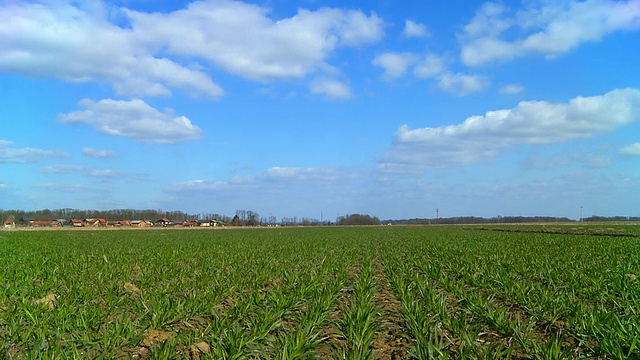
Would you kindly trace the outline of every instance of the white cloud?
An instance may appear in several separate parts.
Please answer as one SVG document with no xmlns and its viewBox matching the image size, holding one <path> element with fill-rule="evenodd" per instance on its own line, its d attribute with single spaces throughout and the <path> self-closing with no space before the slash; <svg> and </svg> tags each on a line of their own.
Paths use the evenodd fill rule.
<svg viewBox="0 0 640 360">
<path fill-rule="evenodd" d="M 265 171 L 252 176 L 237 176 L 225 181 L 193 180 L 175 183 L 167 187 L 167 191 L 218 191 L 245 188 L 260 188 L 267 186 L 271 188 L 281 186 L 289 187 L 293 183 L 304 187 L 313 184 L 330 184 L 344 179 L 353 177 L 354 173 L 346 170 L 335 168 L 302 168 L 280 167 L 271 167 Z"/>
<path fill-rule="evenodd" d="M 405 26 L 403 30 L 402 35 L 407 38 L 424 37 L 428 36 L 429 32 L 425 25 L 407 19 L 405 22 Z"/>
<path fill-rule="evenodd" d="M 90 190 L 89 188 L 83 185 L 79 184 L 71 184 L 63 183 L 65 184 L 53 183 L 45 183 L 41 184 L 37 184 L 32 187 L 39 189 L 50 190 L 60 192 L 64 192 L 75 193 L 84 192 Z"/>
<path fill-rule="evenodd" d="M 533 101 L 521 102 L 512 109 L 490 111 L 483 115 L 470 117 L 460 124 L 434 128 L 411 129 L 405 125 L 398 130 L 391 148 L 385 155 L 379 164 L 379 168 L 384 171 L 394 172 L 421 171 L 427 168 L 439 167 L 476 162 L 496 156 L 499 152 L 507 148 L 522 144 L 549 144 L 590 137 L 607 132 L 640 119 L 640 90 L 627 88 L 614 90 L 601 96 L 577 97 L 565 104 L 555 104 L 542 101 Z"/>
<path fill-rule="evenodd" d="M 49 157 L 65 157 L 69 155 L 66 152 L 58 150 L 48 150 L 28 147 L 26 148 L 15 148 L 13 142 L 5 140 L 0 140 L 0 163 L 27 163 L 36 162 Z"/>
<path fill-rule="evenodd" d="M 384 69 L 383 78 L 388 79 L 394 79 L 402 76 L 406 73 L 408 68 L 419 60 L 417 55 L 410 53 L 400 53 L 386 52 L 376 56 L 371 63 Z"/>
<path fill-rule="evenodd" d="M 266 211 L 278 211 L 281 215 L 288 214 L 309 214 L 311 210 L 319 216 L 321 210 L 325 210 L 327 214 L 345 210 L 354 193 L 360 191 L 361 187 L 359 183 L 363 180 L 362 175 L 352 170 L 337 168 L 307 168 L 274 167 L 252 175 L 233 177 L 223 181 L 201 180 L 192 180 L 171 184 L 164 189 L 167 193 L 167 198 L 180 198 L 181 203 L 191 203 L 195 206 L 202 206 L 203 201 L 216 201 L 218 211 L 227 212 L 245 208 L 260 212 Z"/>
<path fill-rule="evenodd" d="M 359 46 L 379 41 L 383 35 L 382 21 L 375 13 L 368 16 L 360 12 L 326 8 L 315 11 L 300 9 L 294 17 L 275 20 L 270 17 L 269 9 L 255 5 L 237 1 L 222 0 L 218 1 L 200 1 L 191 3 L 184 9 L 168 13 L 145 13 L 127 10 L 135 33 L 148 44 L 158 47 L 166 46 L 166 51 L 175 55 L 202 58 L 230 73 L 254 80 L 264 81 L 274 79 L 300 78 L 326 66 L 327 57 L 340 46 Z"/>
<path fill-rule="evenodd" d="M 436 78 L 438 89 L 445 92 L 453 93 L 459 96 L 463 96 L 475 92 L 479 92 L 484 90 L 491 85 L 489 81 L 485 76 L 457 73 L 453 73 L 447 69 L 444 57 L 431 53 L 427 53 L 421 56 L 414 53 L 404 53 L 386 52 L 376 56 L 371 63 L 384 69 L 382 78 L 386 80 L 392 80 L 404 76 L 411 67 L 414 76 L 419 79 Z"/>
<path fill-rule="evenodd" d="M 77 172 L 81 172 L 85 170 L 85 167 L 77 165 L 50 165 L 52 166 L 47 166 L 43 167 L 40 169 L 42 172 L 56 174 L 73 173 Z"/>
<path fill-rule="evenodd" d="M 76 165 L 52 165 L 40 168 L 40 171 L 45 172 L 43 173 L 60 174 L 77 173 L 87 175 L 92 177 L 105 178 L 113 178 L 122 176 L 123 173 L 109 169 L 105 169 L 101 170 L 97 169 L 92 169 L 84 166 Z"/>
<path fill-rule="evenodd" d="M 619 150 L 620 153 L 625 155 L 640 156 L 640 142 L 635 143 L 624 147 Z"/>
<path fill-rule="evenodd" d="M 420 79 L 432 78 L 445 72 L 446 70 L 445 62 L 444 58 L 438 55 L 427 53 L 417 64 L 414 68 L 413 72 L 416 77 Z"/>
<path fill-rule="evenodd" d="M 154 53 L 160 50 L 143 45 L 139 35 L 132 30 L 113 25 L 108 21 L 109 11 L 117 11 L 93 2 L 88 6 L 46 3 L 8 3 L 0 7 L 0 70 L 38 77 L 54 77 L 73 82 L 104 81 L 111 83 L 120 95 L 152 96 L 170 94 L 168 86 L 180 88 L 214 97 L 221 96 L 223 91 L 206 73 L 183 66 L 167 58 L 157 58 Z"/>
<path fill-rule="evenodd" d="M 302 78 L 311 73 L 331 68 L 327 61 L 330 55 L 340 47 L 356 47 L 379 41 L 383 35 L 383 22 L 377 15 L 347 10 L 325 8 L 315 11 L 300 9 L 296 15 L 288 18 L 274 19 L 267 8 L 238 1 L 193 1 L 186 8 L 164 13 L 144 13 L 97 2 L 79 2 L 7 3 L 0 6 L 0 71 L 36 77 L 52 77 L 71 82 L 106 82 L 112 85 L 119 96 L 168 96 L 175 87 L 191 93 L 218 97 L 223 95 L 223 89 L 211 79 L 206 66 L 212 64 L 230 73 L 254 80 L 264 81 L 276 79 Z M 110 20 L 115 18 L 125 25 L 120 26 Z"/>
<path fill-rule="evenodd" d="M 443 91 L 453 93 L 462 96 L 475 92 L 479 92 L 485 90 L 490 84 L 489 80 L 482 76 L 474 75 L 470 75 L 458 73 L 454 74 L 450 72 L 446 71 L 439 76 L 438 81 L 438 88 Z"/>
<path fill-rule="evenodd" d="M 310 92 L 313 94 L 323 95 L 330 99 L 349 99 L 352 95 L 350 90 L 348 86 L 342 82 L 332 79 L 328 79 L 317 79 L 312 82 L 310 86 Z"/>
<path fill-rule="evenodd" d="M 102 150 L 96 149 L 89 147 L 84 147 L 82 150 L 82 154 L 89 157 L 100 158 L 107 158 L 115 156 L 115 152 L 111 150 Z"/>
<path fill-rule="evenodd" d="M 459 36 L 462 43 L 461 61 L 468 66 L 477 66 L 499 60 L 507 60 L 531 54 L 542 54 L 548 56 L 556 56 L 573 50 L 583 43 L 599 41 L 608 34 L 619 31 L 630 31 L 640 29 L 640 2 L 636 0 L 621 1 L 599 0 L 586 0 L 588 1 L 542 2 L 541 6 L 527 8 L 512 16 L 504 6 L 493 3 L 483 5 L 471 22 L 464 27 L 464 32 Z M 523 35 L 511 39 L 505 34 L 509 30 Z"/>
<path fill-rule="evenodd" d="M 611 164 L 611 160 L 608 156 L 585 153 L 580 153 L 577 152 L 573 153 L 558 154 L 551 156 L 543 156 L 535 155 L 528 158 L 524 164 L 528 167 L 536 169 L 547 169 L 564 168 L 569 166 L 572 164 L 579 164 L 589 168 L 603 168 L 607 167 Z"/>
<path fill-rule="evenodd" d="M 0 182 L 0 190 L 6 189 L 7 187 L 8 186 L 4 183 Z"/>
<path fill-rule="evenodd" d="M 65 114 L 61 114 L 57 117 L 61 123 L 70 124 L 84 124 L 92 126 L 104 134 L 117 136 L 128 137 L 144 141 L 160 143 L 173 143 L 199 139 L 201 135 L 201 129 L 194 125 L 186 116 L 177 116 L 166 110 L 162 113 L 138 98 L 128 101 L 105 99 L 98 102 L 88 99 L 83 99 L 78 104 L 85 109 Z"/>
<path fill-rule="evenodd" d="M 500 88 L 500 93 L 506 95 L 513 95 L 521 93 L 524 91 L 525 87 L 521 85 L 517 84 L 508 84 Z"/>
</svg>

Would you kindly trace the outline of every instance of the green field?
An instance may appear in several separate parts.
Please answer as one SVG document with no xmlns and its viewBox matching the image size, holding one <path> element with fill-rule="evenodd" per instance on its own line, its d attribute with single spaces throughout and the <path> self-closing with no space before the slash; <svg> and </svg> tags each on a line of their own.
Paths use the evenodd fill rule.
<svg viewBox="0 0 640 360">
<path fill-rule="evenodd" d="M 539 228 L 487 228 L 431 226 L 419 227 L 352 227 L 198 230 L 0 231 L 0 358 L 112 358 L 275 359 L 322 358 L 366 359 L 439 358 L 481 359 L 640 358 L 640 240 L 637 228 L 613 227 L 613 231 L 525 231 Z"/>
</svg>

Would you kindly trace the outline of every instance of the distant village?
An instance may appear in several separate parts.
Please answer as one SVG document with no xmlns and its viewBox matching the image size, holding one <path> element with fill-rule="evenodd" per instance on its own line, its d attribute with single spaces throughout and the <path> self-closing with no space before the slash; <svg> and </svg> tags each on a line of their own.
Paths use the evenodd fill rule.
<svg viewBox="0 0 640 360">
<path fill-rule="evenodd" d="M 175 222 L 167 218 L 160 218 L 154 221 L 150 220 L 108 220 L 104 218 L 70 219 L 41 220 L 25 218 L 21 218 L 17 220 L 7 219 L 4 223 L 4 229 L 17 228 L 77 228 L 90 227 L 88 228 L 125 227 L 141 228 L 150 227 L 210 227 L 225 226 L 224 222 L 216 220 L 187 220 Z"/>
</svg>

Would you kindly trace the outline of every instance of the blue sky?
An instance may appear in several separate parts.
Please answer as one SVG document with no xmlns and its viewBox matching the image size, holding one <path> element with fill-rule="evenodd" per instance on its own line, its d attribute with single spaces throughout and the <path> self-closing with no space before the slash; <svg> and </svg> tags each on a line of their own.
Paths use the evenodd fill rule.
<svg viewBox="0 0 640 360">
<path fill-rule="evenodd" d="M 564 216 L 578 219 L 582 205 L 585 215 L 640 216 L 640 1 L 427 1 L 194 1 L 1 1 L 0 5 L 0 209 L 80 208 L 85 209 L 147 208 L 233 215 L 237 209 L 256 210 L 261 216 L 331 218 L 339 214 L 366 213 L 385 219 L 439 216 Z"/>
</svg>

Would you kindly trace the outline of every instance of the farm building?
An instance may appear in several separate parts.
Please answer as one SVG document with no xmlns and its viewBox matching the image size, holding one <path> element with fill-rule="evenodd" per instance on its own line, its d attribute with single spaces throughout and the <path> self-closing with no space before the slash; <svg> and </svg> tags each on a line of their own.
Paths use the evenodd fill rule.
<svg viewBox="0 0 640 360">
<path fill-rule="evenodd" d="M 161 218 L 155 221 L 155 225 L 160 226 L 166 227 L 169 226 L 174 226 L 176 225 L 174 222 L 167 218 Z"/>
<path fill-rule="evenodd" d="M 135 227 L 147 227 L 148 225 L 148 223 L 144 220 L 134 220 L 130 221 L 130 226 Z"/>
</svg>

